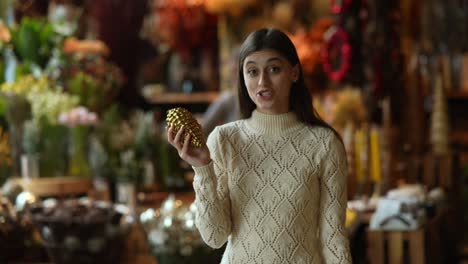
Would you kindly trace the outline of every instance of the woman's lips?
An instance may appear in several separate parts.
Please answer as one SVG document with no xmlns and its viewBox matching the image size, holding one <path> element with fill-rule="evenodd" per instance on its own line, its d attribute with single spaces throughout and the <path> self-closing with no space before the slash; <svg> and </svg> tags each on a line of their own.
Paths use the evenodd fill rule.
<svg viewBox="0 0 468 264">
<path fill-rule="evenodd" d="M 257 93 L 257 97 L 260 97 L 262 99 L 271 99 L 273 94 L 272 91 L 268 90 L 262 90 L 264 91 L 260 91 Z"/>
</svg>

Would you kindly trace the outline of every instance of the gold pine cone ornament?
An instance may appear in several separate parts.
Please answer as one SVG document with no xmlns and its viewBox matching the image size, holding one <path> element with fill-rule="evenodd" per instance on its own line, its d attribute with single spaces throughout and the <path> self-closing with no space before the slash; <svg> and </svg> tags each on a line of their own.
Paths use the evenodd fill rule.
<svg viewBox="0 0 468 264">
<path fill-rule="evenodd" d="M 166 122 L 168 127 L 173 126 L 174 131 L 178 131 L 182 126 L 186 129 L 185 130 L 182 136 L 182 141 L 184 141 L 187 133 L 191 134 L 191 146 L 196 147 L 201 147 L 204 143 L 202 128 L 201 126 L 189 111 L 184 108 L 178 107 L 168 110 L 167 113 Z"/>
</svg>

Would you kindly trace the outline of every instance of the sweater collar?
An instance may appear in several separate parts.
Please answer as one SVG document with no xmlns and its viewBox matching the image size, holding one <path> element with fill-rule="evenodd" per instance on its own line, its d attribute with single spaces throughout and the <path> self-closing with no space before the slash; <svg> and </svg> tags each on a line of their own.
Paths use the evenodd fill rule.
<svg viewBox="0 0 468 264">
<path fill-rule="evenodd" d="M 290 112 L 282 114 L 267 114 L 254 110 L 251 117 L 247 121 L 250 126 L 258 133 L 276 135 L 281 135 L 290 132 L 304 125 L 297 119 L 295 112 Z"/>
</svg>

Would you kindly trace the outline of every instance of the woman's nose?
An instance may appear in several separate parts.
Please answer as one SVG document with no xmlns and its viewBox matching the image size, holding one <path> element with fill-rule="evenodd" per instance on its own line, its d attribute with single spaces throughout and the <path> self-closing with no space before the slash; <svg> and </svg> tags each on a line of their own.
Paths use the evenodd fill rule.
<svg viewBox="0 0 468 264">
<path fill-rule="evenodd" d="M 266 71 L 262 71 L 260 75 L 259 81 L 258 84 L 262 86 L 265 85 L 269 84 L 270 81 L 268 73 Z"/>
</svg>

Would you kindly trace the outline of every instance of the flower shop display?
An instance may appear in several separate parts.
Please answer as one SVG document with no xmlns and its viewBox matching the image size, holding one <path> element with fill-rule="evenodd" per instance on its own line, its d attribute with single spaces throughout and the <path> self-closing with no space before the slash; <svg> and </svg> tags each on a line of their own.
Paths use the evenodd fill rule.
<svg viewBox="0 0 468 264">
<path fill-rule="evenodd" d="M 0 89 L 6 101 L 6 116 L 10 132 L 15 135 L 11 139 L 13 161 L 16 174 L 20 174 L 20 154 L 28 155 L 23 157 L 25 169 L 34 167 L 32 160 L 39 159 L 41 176 L 62 176 L 67 174 L 67 158 L 67 144 L 77 142 L 76 140 L 68 140 L 68 135 L 75 135 L 73 139 L 78 139 L 83 132 L 84 128 L 69 129 L 58 122 L 60 113 L 66 112 L 79 105 L 98 111 L 104 111 L 106 107 L 109 107 L 123 82 L 123 78 L 119 69 L 99 56 L 88 56 L 82 52 L 78 57 L 76 53 L 65 55 L 62 60 L 53 67 L 49 65 L 49 70 L 40 71 L 38 76 L 28 75 L 19 75 L 15 81 L 3 83 Z M 23 124 L 30 119 L 34 121 L 39 130 L 36 139 L 40 137 L 40 141 L 37 145 L 38 150 L 32 157 L 24 147 L 31 144 L 34 139 L 30 136 L 23 136 L 24 129 Z M 77 166 L 72 166 L 71 175 L 83 174 L 89 175 L 89 170 L 84 166 L 77 171 Z M 84 152 L 83 148 L 72 147 L 68 149 Z M 68 52 L 73 52 L 73 43 L 69 47 Z M 61 48 L 60 43 L 55 43 Z M 82 138 L 88 135 L 81 135 Z"/>
<path fill-rule="evenodd" d="M 3 83 L 0 87 L 0 91 L 6 103 L 5 117 L 8 122 L 8 126 L 11 136 L 11 143 L 13 162 L 14 174 L 20 175 L 20 157 L 23 152 L 23 143 L 24 123 L 31 118 L 41 129 L 41 153 L 48 153 L 52 154 L 56 153 L 61 145 L 59 139 L 63 139 L 61 128 L 56 126 L 59 113 L 73 107 L 77 102 L 77 98 L 61 92 L 60 87 L 56 86 L 52 80 L 43 75 L 38 78 L 28 75 L 20 77 L 17 81 Z M 44 171 L 45 175 L 49 173 L 56 174 L 53 169 L 57 165 L 50 164 L 50 160 L 42 159 L 50 170 Z M 63 152 L 52 157 L 52 162 L 59 162 L 63 156 Z M 59 166 L 58 169 L 64 169 Z"/>
<path fill-rule="evenodd" d="M 41 237 L 50 257 L 54 263 L 65 263 L 69 264 L 76 263 L 119 263 L 125 244 L 125 239 L 130 229 L 132 218 L 129 214 L 128 208 L 122 205 L 114 205 L 100 201 L 94 201 L 87 199 L 81 199 L 59 200 L 49 199 L 42 202 L 31 205 L 29 210 L 34 225 L 39 229 Z"/>
<path fill-rule="evenodd" d="M 199 232 L 195 224 L 195 220 L 196 208 L 194 204 L 188 206 L 171 194 L 162 204 L 161 208 L 156 210 L 149 209 L 140 214 L 140 220 L 146 233 L 147 239 L 152 253 L 160 264 L 176 264 L 219 263 L 220 259 L 222 253 L 218 250 L 214 250 L 208 247 L 202 240 Z"/>
<path fill-rule="evenodd" d="M 124 80 L 122 73 L 115 65 L 105 60 L 104 56 L 109 55 L 109 49 L 101 41 L 79 40 L 73 37 L 74 28 L 70 27 L 75 21 L 79 12 L 68 18 L 66 12 L 71 11 L 62 6 L 54 6 L 54 12 L 51 13 L 50 22 L 44 18 L 24 16 L 19 23 L 8 26 L 2 25 L 0 29 L 0 50 L 8 49 L 13 56 L 5 62 L 11 66 L 16 65 L 13 76 L 8 77 L 8 82 L 2 84 L 0 90 L 6 103 L 6 109 L 5 114 L 11 136 L 11 149 L 14 175 L 20 175 L 20 156 L 24 153 L 24 168 L 33 168 L 31 160 L 39 159 L 41 176 L 62 176 L 66 174 L 67 166 L 66 154 L 68 129 L 58 122 L 58 115 L 80 105 L 98 113 L 103 111 L 110 106 Z M 23 136 L 25 121 L 32 119 L 39 130 L 40 143 L 36 145 L 39 150 L 34 153 L 34 158 L 27 148 L 23 148 L 34 140 L 31 136 Z"/>
</svg>

